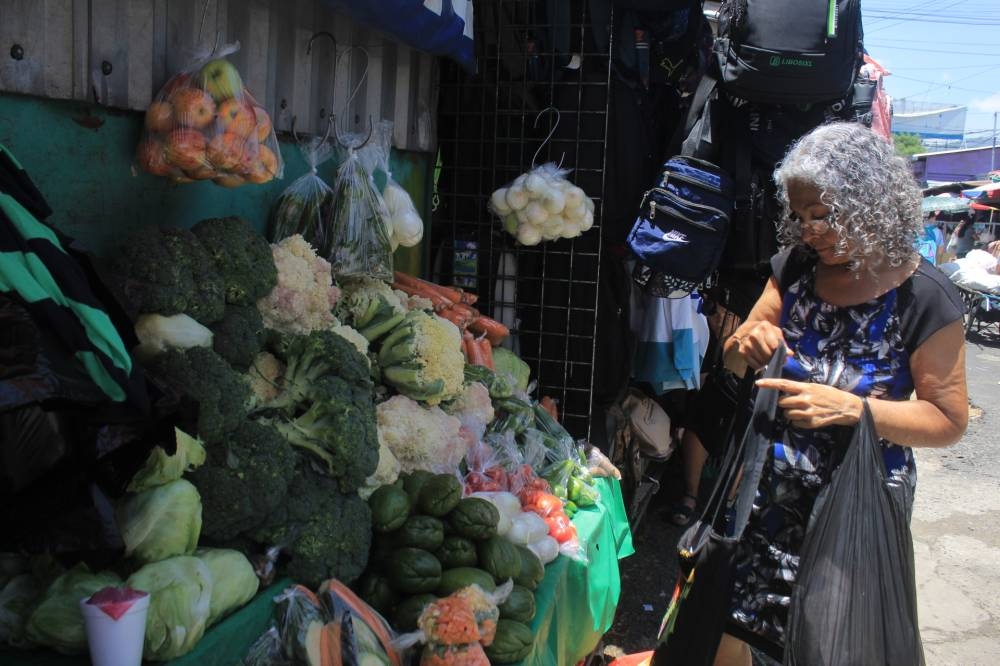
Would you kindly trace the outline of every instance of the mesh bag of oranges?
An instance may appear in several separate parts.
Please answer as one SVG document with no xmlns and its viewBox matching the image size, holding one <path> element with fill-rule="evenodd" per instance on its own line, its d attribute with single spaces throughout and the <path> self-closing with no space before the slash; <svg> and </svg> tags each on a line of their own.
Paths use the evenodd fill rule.
<svg viewBox="0 0 1000 666">
<path fill-rule="evenodd" d="M 223 46 L 211 55 L 197 59 L 191 66 L 170 78 L 147 108 L 143 136 L 137 150 L 136 164 L 139 169 L 154 175 L 168 177 L 177 182 L 208 180 L 225 187 L 235 187 L 248 183 L 264 183 L 282 176 L 283 164 L 270 117 L 245 87 L 238 71 L 225 57 L 239 49 L 239 43 Z"/>
</svg>

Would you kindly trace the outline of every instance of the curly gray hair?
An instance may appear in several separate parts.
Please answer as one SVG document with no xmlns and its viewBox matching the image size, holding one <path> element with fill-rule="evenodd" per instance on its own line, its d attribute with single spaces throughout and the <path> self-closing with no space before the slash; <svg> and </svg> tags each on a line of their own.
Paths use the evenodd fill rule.
<svg viewBox="0 0 1000 666">
<path fill-rule="evenodd" d="M 791 219 L 787 185 L 792 182 L 815 187 L 820 191 L 822 202 L 832 208 L 831 227 L 838 233 L 837 250 L 850 258 L 850 268 L 856 272 L 864 259 L 887 259 L 890 266 L 898 266 L 916 256 L 915 243 L 923 229 L 920 192 L 907 161 L 896 154 L 892 145 L 861 124 L 849 122 L 835 122 L 818 127 L 795 143 L 773 173 L 784 214 L 778 225 L 778 240 L 785 247 L 802 243 L 801 225 Z"/>
</svg>

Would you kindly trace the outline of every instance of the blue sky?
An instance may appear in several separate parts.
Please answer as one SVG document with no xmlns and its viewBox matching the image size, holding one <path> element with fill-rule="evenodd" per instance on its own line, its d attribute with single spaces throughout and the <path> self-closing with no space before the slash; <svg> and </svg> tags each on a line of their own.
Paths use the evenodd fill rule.
<svg viewBox="0 0 1000 666">
<path fill-rule="evenodd" d="M 906 98 L 914 101 L 948 103 L 967 106 L 966 139 L 989 139 L 993 130 L 994 112 L 1000 111 L 1000 0 L 862 0 L 864 19 L 865 43 L 869 53 L 893 74 L 885 79 L 885 89 L 895 99 Z"/>
</svg>

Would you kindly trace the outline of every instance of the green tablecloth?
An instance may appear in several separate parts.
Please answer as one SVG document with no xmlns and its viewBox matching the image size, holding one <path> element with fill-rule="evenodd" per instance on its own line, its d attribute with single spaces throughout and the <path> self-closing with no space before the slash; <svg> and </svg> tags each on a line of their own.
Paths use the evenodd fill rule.
<svg viewBox="0 0 1000 666">
<path fill-rule="evenodd" d="M 292 583 L 289 579 L 284 579 L 261 591 L 250 603 L 209 630 L 195 648 L 185 656 L 169 662 L 164 663 L 168 666 L 234 666 L 240 662 L 252 644 L 269 626 L 273 612 L 273 598 Z M 46 650 L 21 651 L 0 647 L 0 664 L 7 666 L 86 666 L 91 663 L 88 657 L 68 657 Z"/>
<path fill-rule="evenodd" d="M 531 626 L 536 638 L 533 652 L 522 662 L 523 666 L 572 666 L 592 651 L 613 621 L 621 591 L 618 561 L 634 552 L 619 481 L 605 479 L 596 479 L 601 498 L 598 506 L 579 511 L 573 520 L 579 536 L 587 551 L 587 563 L 561 556 L 547 566 L 545 577 L 536 592 L 536 615 Z M 192 652 L 167 664 L 171 666 L 233 666 L 239 662 L 249 647 L 267 627 L 272 617 L 273 598 L 291 583 L 284 579 L 262 591 L 250 604 L 209 630 Z M 0 648 L 0 664 L 7 666 L 87 666 L 88 658 L 62 656 L 46 650 L 18 651 Z"/>
<path fill-rule="evenodd" d="M 536 592 L 536 616 L 530 625 L 537 639 L 532 653 L 522 662 L 522 666 L 572 666 L 592 651 L 613 622 L 621 592 L 618 560 L 632 554 L 634 550 L 619 481 L 611 479 L 597 479 L 601 497 L 597 507 L 579 511 L 573 520 L 580 538 L 587 550 L 587 563 L 560 557 L 547 566 L 545 577 Z"/>
</svg>

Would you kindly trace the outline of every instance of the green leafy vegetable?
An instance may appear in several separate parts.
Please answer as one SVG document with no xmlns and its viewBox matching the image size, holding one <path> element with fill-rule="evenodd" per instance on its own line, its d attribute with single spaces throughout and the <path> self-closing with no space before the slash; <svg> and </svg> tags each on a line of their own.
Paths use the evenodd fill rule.
<svg viewBox="0 0 1000 666">
<path fill-rule="evenodd" d="M 128 492 L 139 492 L 180 479 L 185 473 L 199 467 L 205 462 L 206 452 L 201 442 L 175 427 L 175 436 L 176 448 L 174 454 L 167 454 L 163 447 L 159 446 L 154 447 L 142 468 L 136 474 L 127 487 Z"/>
<path fill-rule="evenodd" d="M 84 622 L 79 606 L 80 600 L 90 596 L 104 587 L 119 585 L 121 581 L 115 574 L 108 572 L 92 573 L 86 565 L 81 563 L 56 578 L 43 593 L 38 604 L 31 613 L 26 626 L 26 636 L 30 642 L 48 647 L 65 654 L 83 654 L 87 648 Z"/>
<path fill-rule="evenodd" d="M 194 485 L 182 478 L 162 486 L 158 486 L 129 497 L 118 509 L 118 521 L 126 547 L 126 554 L 144 563 L 159 561 L 177 555 L 191 554 L 197 546 L 202 524 L 202 509 L 200 497 Z"/>
<path fill-rule="evenodd" d="M 204 634 L 210 616 L 213 584 L 210 570 L 202 560 L 192 556 L 179 556 L 146 565 L 133 574 L 126 583 L 130 588 L 150 592 L 150 605 L 147 616 L 143 657 L 152 661 L 165 661 L 182 656 L 192 650 Z"/>
</svg>

